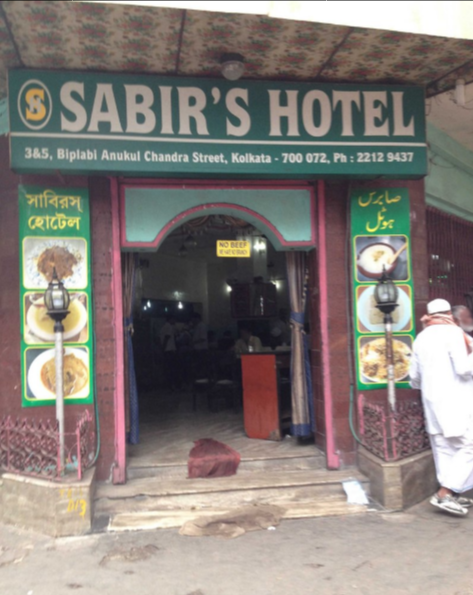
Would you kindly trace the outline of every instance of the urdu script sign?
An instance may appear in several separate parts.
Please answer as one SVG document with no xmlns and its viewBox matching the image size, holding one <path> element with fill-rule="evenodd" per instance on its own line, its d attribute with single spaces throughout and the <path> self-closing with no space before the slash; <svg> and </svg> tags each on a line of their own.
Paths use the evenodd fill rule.
<svg viewBox="0 0 473 595">
<path fill-rule="evenodd" d="M 387 387 L 387 368 L 384 318 L 376 306 L 375 289 L 384 271 L 394 282 L 398 291 L 397 306 L 392 315 L 394 370 L 396 385 L 401 388 L 409 388 L 409 367 L 415 333 L 414 300 L 414 288 L 412 274 L 411 239 L 409 195 L 407 188 L 385 188 L 352 192 L 351 200 L 352 281 L 353 285 L 355 354 L 357 367 L 357 385 L 360 391 Z"/>
<path fill-rule="evenodd" d="M 253 81 L 235 81 L 78 72 L 11 70 L 9 74 L 9 110 L 11 130 L 11 167 L 17 172 L 112 173 L 143 175 L 214 175 L 309 178 L 317 176 L 364 176 L 421 177 L 427 173 L 424 94 L 421 87 L 390 85 L 357 85 Z"/>
</svg>

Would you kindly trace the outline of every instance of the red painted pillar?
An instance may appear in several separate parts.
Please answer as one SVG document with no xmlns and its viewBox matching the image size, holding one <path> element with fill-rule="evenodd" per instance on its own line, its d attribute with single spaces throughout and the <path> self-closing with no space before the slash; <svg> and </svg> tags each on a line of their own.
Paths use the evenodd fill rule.
<svg viewBox="0 0 473 595">
<path fill-rule="evenodd" d="M 115 361 L 116 371 L 114 391 L 115 450 L 115 462 L 113 470 L 113 483 L 118 484 L 126 482 L 126 433 L 125 410 L 124 359 L 124 340 L 122 286 L 119 205 L 118 184 L 116 179 L 112 177 L 111 182 L 112 216 L 112 290 L 113 312 L 113 324 L 115 331 Z"/>
</svg>

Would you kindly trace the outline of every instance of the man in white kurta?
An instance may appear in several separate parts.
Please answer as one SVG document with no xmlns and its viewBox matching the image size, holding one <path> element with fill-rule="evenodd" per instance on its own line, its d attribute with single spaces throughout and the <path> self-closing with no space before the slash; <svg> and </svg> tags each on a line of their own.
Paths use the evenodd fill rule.
<svg viewBox="0 0 473 595">
<path fill-rule="evenodd" d="M 414 342 L 410 373 L 412 387 L 421 390 L 427 431 L 429 433 L 440 489 L 431 499 L 431 504 L 449 513 L 463 516 L 467 514 L 467 509 L 473 502 L 459 495 L 473 488 L 473 355 L 464 332 L 453 321 L 450 304 L 445 300 L 437 299 L 427 305 L 427 315 L 422 320 L 425 327 Z"/>
</svg>

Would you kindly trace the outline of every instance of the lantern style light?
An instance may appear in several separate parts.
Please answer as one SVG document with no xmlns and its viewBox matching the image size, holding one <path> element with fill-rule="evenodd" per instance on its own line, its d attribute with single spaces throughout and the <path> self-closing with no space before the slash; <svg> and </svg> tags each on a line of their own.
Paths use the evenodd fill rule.
<svg viewBox="0 0 473 595">
<path fill-rule="evenodd" d="M 376 307 L 383 313 L 386 315 L 390 315 L 398 305 L 397 301 L 398 297 L 398 289 L 390 277 L 386 273 L 384 266 L 383 269 L 383 273 L 378 283 L 375 288 L 374 295 L 376 303 Z"/>
<path fill-rule="evenodd" d="M 47 288 L 44 295 L 44 302 L 48 312 L 48 314 L 56 323 L 60 323 L 67 315 L 70 302 L 70 296 L 62 281 L 59 280 L 57 275 L 56 268 L 54 268 L 52 279 Z"/>
</svg>

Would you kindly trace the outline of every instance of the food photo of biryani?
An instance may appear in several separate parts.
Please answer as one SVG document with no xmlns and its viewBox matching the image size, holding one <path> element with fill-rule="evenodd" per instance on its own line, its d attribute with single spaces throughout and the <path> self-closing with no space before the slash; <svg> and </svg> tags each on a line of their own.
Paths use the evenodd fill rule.
<svg viewBox="0 0 473 595">
<path fill-rule="evenodd" d="M 360 348 L 360 363 L 361 371 L 364 377 L 371 382 L 378 383 L 383 383 L 387 381 L 386 341 L 384 336 L 367 341 Z M 410 346 L 406 343 L 398 339 L 393 339 L 394 374 L 396 382 L 407 379 L 409 372 L 411 350 Z"/>
<path fill-rule="evenodd" d="M 59 279 L 63 281 L 66 288 L 71 289 L 84 289 L 87 285 L 87 271 L 86 244 L 85 240 L 73 238 L 67 239 L 45 238 L 28 238 L 23 241 L 23 268 L 24 286 L 28 289 L 46 288 L 52 277 L 55 268 Z"/>
</svg>

